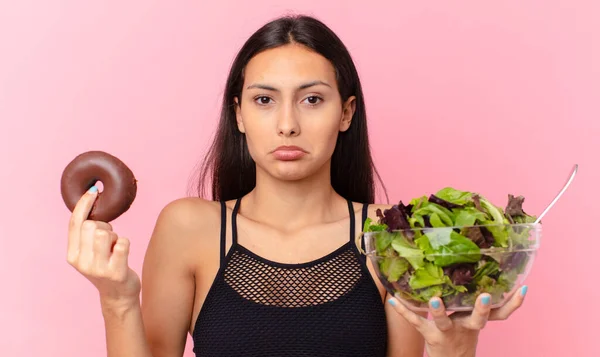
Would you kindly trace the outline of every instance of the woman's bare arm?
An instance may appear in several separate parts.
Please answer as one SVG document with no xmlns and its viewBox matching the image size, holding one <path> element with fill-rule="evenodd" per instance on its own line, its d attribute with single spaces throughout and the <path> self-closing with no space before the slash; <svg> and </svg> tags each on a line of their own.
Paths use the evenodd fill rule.
<svg viewBox="0 0 600 357">
<path fill-rule="evenodd" d="M 202 209 L 210 209 L 208 202 L 197 199 L 180 199 L 169 204 L 160 212 L 145 255 L 142 274 L 141 302 L 124 304 L 120 307 L 112 304 L 103 307 L 103 314 L 105 319 L 108 351 L 108 356 L 163 357 L 183 357 L 188 330 L 191 322 L 195 294 L 194 263 L 198 258 L 193 255 L 200 253 L 191 247 L 198 242 L 198 232 L 202 232 Z"/>
<path fill-rule="evenodd" d="M 142 277 L 142 302 L 141 309 L 147 338 L 153 357 L 181 357 L 184 352 L 187 335 L 191 323 L 195 292 L 195 282 L 194 278 L 195 264 L 200 253 L 198 243 L 202 234 L 206 234 L 206 230 L 202 227 L 205 223 L 205 218 L 210 215 L 203 212 L 211 209 L 209 202 L 199 199 L 180 199 L 169 204 L 161 212 L 149 243 L 144 262 Z"/>
<path fill-rule="evenodd" d="M 120 307 L 110 306 L 102 308 L 105 323 L 105 327 L 107 350 L 107 357 L 125 356 L 148 357 L 153 357 L 152 353 L 145 336 L 143 322 L 139 304 L 128 304 L 130 305 Z"/>
</svg>

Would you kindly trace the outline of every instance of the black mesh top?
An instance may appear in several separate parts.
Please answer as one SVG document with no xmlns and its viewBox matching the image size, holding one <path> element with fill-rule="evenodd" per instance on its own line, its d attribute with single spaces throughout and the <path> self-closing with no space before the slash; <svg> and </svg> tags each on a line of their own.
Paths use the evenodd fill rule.
<svg viewBox="0 0 600 357">
<path fill-rule="evenodd" d="M 235 204 L 232 215 L 232 247 L 225 255 L 226 205 L 221 201 L 221 266 L 203 304 L 193 331 L 194 352 L 196 356 L 207 357 L 245 356 L 250 357 L 320 357 L 385 356 L 387 348 L 387 327 L 384 305 L 376 285 L 367 268 L 365 258 L 354 245 L 355 220 L 352 203 L 348 201 L 350 216 L 350 232 L 348 242 L 333 252 L 317 260 L 300 264 L 287 264 L 270 261 L 260 257 L 237 242 L 236 218 L 240 202 L 239 198 Z M 367 208 L 366 203 L 363 207 L 363 225 L 366 218 Z"/>
</svg>

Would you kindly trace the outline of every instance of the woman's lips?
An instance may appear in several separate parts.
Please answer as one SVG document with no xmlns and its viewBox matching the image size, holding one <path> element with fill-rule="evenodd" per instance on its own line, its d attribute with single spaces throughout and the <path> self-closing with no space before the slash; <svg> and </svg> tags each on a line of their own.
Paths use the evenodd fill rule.
<svg viewBox="0 0 600 357">
<path fill-rule="evenodd" d="M 274 157 L 279 160 L 284 161 L 288 161 L 297 160 L 304 156 L 307 153 L 302 148 L 295 146 L 281 146 L 274 150 L 273 153 Z"/>
</svg>

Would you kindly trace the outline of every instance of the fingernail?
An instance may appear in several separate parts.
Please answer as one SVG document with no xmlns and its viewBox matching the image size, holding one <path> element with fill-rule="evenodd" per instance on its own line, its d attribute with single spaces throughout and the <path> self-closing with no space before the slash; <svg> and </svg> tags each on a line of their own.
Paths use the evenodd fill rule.
<svg viewBox="0 0 600 357">
<path fill-rule="evenodd" d="M 527 287 L 526 285 L 522 287 L 521 290 L 521 295 L 524 297 L 526 294 L 528 289 L 528 285 Z"/>
<path fill-rule="evenodd" d="M 431 305 L 434 309 L 438 309 L 440 306 L 440 302 L 437 300 L 433 300 L 432 302 L 431 300 Z"/>
<path fill-rule="evenodd" d="M 389 299 L 388 302 L 390 304 L 393 306 L 397 305 L 396 304 L 395 300 L 391 299 Z"/>
<path fill-rule="evenodd" d="M 486 296 L 482 297 L 481 301 L 484 305 L 488 305 L 490 302 L 490 298 L 489 296 Z"/>
<path fill-rule="evenodd" d="M 90 193 L 94 193 L 98 191 L 98 188 L 96 186 L 92 186 L 88 191 Z"/>
</svg>

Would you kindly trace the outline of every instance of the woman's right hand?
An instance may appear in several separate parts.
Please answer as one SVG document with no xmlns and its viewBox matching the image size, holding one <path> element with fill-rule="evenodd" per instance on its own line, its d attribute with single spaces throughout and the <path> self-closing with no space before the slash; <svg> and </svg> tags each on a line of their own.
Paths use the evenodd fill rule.
<svg viewBox="0 0 600 357">
<path fill-rule="evenodd" d="M 129 240 L 123 237 L 119 237 L 113 230 L 109 223 L 87 219 L 98 194 L 94 187 L 82 196 L 73 211 L 70 220 L 68 234 L 68 243 L 67 262 L 89 280 L 98 289 L 103 309 L 126 309 L 135 304 L 139 304 L 141 285 L 139 276 L 128 266 Z"/>
</svg>

